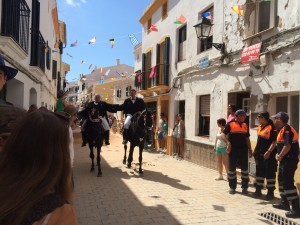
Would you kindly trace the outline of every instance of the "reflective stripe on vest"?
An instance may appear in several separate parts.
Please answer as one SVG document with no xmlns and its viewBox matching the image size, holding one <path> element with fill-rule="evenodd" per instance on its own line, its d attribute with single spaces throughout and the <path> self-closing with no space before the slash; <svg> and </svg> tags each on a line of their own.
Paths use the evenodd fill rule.
<svg viewBox="0 0 300 225">
<path fill-rule="evenodd" d="M 230 132 L 233 133 L 244 133 L 244 134 L 248 133 L 248 127 L 246 123 L 242 123 L 241 126 L 238 122 L 234 121 L 235 122 L 232 122 L 228 125 L 230 125 Z"/>
<path fill-rule="evenodd" d="M 268 139 L 266 140 L 270 139 L 270 135 L 272 130 L 272 126 L 270 125 L 268 125 L 263 128 L 262 129 L 262 125 L 261 124 L 258 128 L 257 133 L 257 135 L 261 137 L 261 138 Z"/>
<path fill-rule="evenodd" d="M 277 136 L 277 142 L 280 143 L 284 143 L 284 135 L 285 127 L 283 127 L 279 132 Z M 294 128 L 291 126 L 289 126 L 291 130 L 292 133 L 294 134 L 292 142 L 294 143 L 298 142 L 298 135 Z M 286 133 L 288 133 L 291 131 L 286 131 Z"/>
</svg>

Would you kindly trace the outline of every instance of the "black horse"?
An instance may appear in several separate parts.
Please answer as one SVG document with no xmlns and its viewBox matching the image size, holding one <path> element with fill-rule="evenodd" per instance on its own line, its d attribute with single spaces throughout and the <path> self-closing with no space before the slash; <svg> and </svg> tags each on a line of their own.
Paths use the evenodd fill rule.
<svg viewBox="0 0 300 225">
<path fill-rule="evenodd" d="M 97 159 L 98 173 L 98 177 L 102 176 L 101 165 L 100 163 L 101 159 L 100 155 L 102 144 L 103 146 L 104 134 L 104 130 L 101 124 L 101 119 L 99 119 L 98 111 L 94 109 L 92 109 L 89 115 L 88 121 L 86 127 L 86 131 L 88 143 L 90 150 L 90 157 L 92 162 L 90 172 L 94 171 L 94 152 L 93 148 L 95 147 L 97 150 Z"/>
<path fill-rule="evenodd" d="M 142 113 L 140 112 L 135 113 L 131 119 L 131 123 L 128 132 L 128 140 L 130 143 L 130 149 L 127 161 L 127 167 L 131 169 L 131 164 L 133 160 L 133 152 L 135 147 L 138 146 L 139 148 L 139 173 L 141 174 L 143 173 L 142 168 L 142 155 L 144 146 L 144 142 L 147 137 L 147 134 L 153 123 L 150 111 L 144 110 Z M 127 144 L 124 144 L 124 153 L 123 164 L 126 164 L 126 158 Z"/>
</svg>

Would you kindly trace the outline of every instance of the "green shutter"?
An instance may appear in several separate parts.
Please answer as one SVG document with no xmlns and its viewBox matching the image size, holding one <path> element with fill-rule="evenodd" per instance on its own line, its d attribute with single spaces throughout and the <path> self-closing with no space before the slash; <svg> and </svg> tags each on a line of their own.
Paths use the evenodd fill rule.
<svg viewBox="0 0 300 225">
<path fill-rule="evenodd" d="M 146 54 L 144 52 L 142 55 L 142 76 L 141 89 L 144 90 L 145 90 L 145 85 L 146 71 L 145 65 L 146 61 L 145 63 L 146 58 Z"/>
<path fill-rule="evenodd" d="M 164 58 L 163 59 L 164 67 L 163 80 L 163 84 L 165 85 L 169 85 L 169 68 L 170 62 L 169 64 L 170 56 L 170 37 L 166 37 L 165 42 L 164 55 L 163 53 Z"/>
<path fill-rule="evenodd" d="M 155 81 L 155 84 L 158 85 L 159 85 L 160 81 L 160 44 L 157 44 L 156 49 L 156 76 L 154 77 Z"/>
</svg>

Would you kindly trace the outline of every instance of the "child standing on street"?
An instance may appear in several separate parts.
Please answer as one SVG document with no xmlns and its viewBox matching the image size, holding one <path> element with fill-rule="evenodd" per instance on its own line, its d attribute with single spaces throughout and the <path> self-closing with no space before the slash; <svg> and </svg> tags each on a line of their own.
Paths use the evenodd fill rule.
<svg viewBox="0 0 300 225">
<path fill-rule="evenodd" d="M 223 118 L 221 118 L 217 120 L 218 130 L 215 140 L 214 150 L 216 151 L 218 163 L 218 167 L 219 175 L 216 179 L 217 180 L 224 180 L 223 175 L 223 166 L 225 167 L 226 173 L 227 175 L 228 170 L 228 166 L 226 150 L 227 145 L 226 144 L 223 139 L 221 135 L 224 129 L 226 124 L 226 120 Z"/>
</svg>

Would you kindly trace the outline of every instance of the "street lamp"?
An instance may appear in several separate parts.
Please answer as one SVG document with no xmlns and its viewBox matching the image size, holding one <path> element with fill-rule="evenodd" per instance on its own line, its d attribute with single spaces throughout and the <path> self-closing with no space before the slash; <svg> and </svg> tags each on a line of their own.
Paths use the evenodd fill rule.
<svg viewBox="0 0 300 225">
<path fill-rule="evenodd" d="M 210 20 L 204 17 L 202 17 L 194 27 L 195 27 L 196 33 L 198 39 L 205 39 L 209 37 L 210 35 L 211 29 L 213 25 Z M 225 53 L 225 43 L 207 43 L 210 44 L 218 50 L 223 54 Z"/>
</svg>

